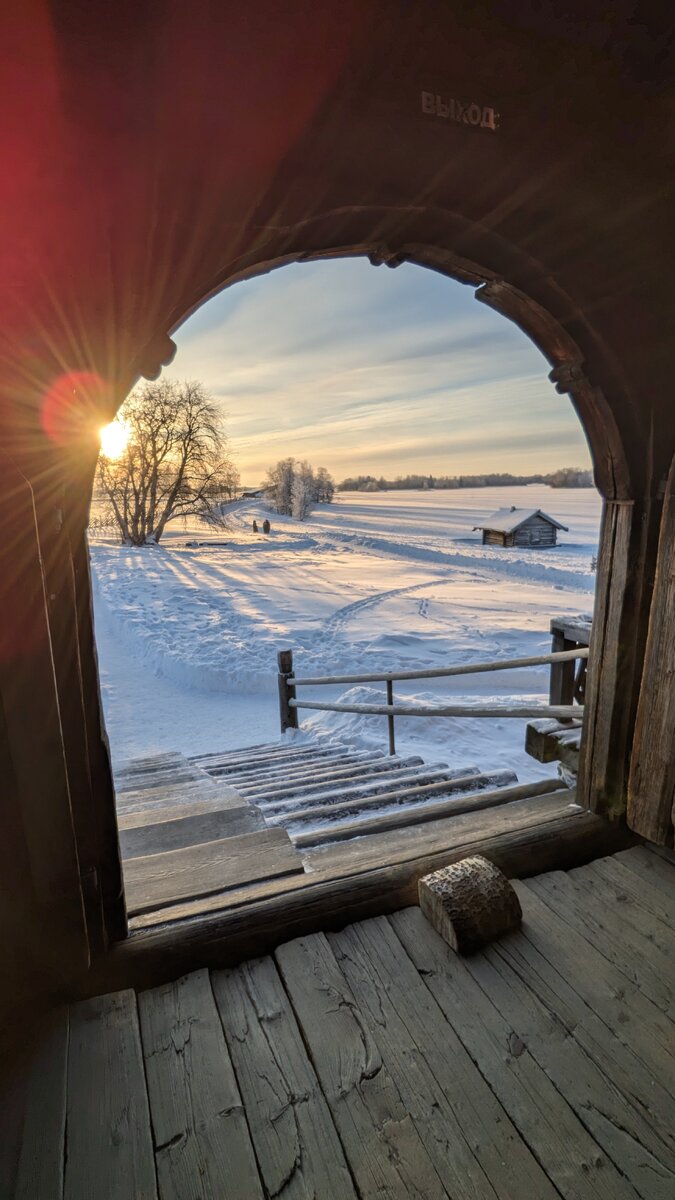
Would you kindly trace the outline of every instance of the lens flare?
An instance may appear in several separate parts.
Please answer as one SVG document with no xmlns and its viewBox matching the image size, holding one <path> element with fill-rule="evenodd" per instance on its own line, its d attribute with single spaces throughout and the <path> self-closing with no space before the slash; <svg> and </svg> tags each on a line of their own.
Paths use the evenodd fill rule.
<svg viewBox="0 0 675 1200">
<path fill-rule="evenodd" d="M 71 371 L 55 379 L 43 397 L 41 412 L 41 422 L 44 431 L 52 442 L 63 447 L 72 447 L 84 441 L 90 443 L 96 427 L 95 419 L 111 408 L 110 388 L 98 373 L 86 371 Z"/>
<path fill-rule="evenodd" d="M 101 452 L 106 458 L 113 459 L 120 457 L 126 448 L 129 436 L 127 428 L 123 422 L 117 419 L 100 429 Z"/>
</svg>

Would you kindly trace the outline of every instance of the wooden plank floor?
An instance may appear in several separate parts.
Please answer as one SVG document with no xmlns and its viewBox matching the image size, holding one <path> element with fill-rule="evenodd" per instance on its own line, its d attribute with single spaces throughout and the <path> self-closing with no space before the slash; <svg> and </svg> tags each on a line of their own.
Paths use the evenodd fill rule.
<svg viewBox="0 0 675 1200">
<path fill-rule="evenodd" d="M 25 1097 L 23 1137 L 14 1157 L 11 1197 L 39 1200 L 399 1200 L 671 1200 L 675 1193 L 675 1039 L 673 1035 L 675 865 L 643 847 L 565 873 L 555 872 L 516 884 L 525 915 L 522 929 L 469 959 L 454 956 L 415 907 L 289 942 L 270 955 L 228 970 L 201 970 L 136 996 L 130 990 L 74 1005 L 55 1014 L 13 1094 Z"/>
</svg>

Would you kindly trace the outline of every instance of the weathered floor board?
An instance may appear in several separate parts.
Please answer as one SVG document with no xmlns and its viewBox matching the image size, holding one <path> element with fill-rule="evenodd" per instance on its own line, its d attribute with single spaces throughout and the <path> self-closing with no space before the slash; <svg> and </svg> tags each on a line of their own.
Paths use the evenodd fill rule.
<svg viewBox="0 0 675 1200">
<path fill-rule="evenodd" d="M 567 1099 L 516 1031 L 504 994 L 507 987 L 497 975 L 484 991 L 463 960 L 454 954 L 425 919 L 418 907 L 396 913 L 389 919 L 418 972 L 468 1052 L 562 1196 L 574 1196 L 581 1200 L 626 1200 L 638 1194 L 589 1133 Z"/>
<path fill-rule="evenodd" d="M 656 888 L 661 891 L 673 902 L 675 898 L 675 865 L 668 863 L 665 859 L 644 846 L 634 848 L 629 852 L 624 852 L 617 855 L 618 862 L 632 871 L 642 880 L 647 880 Z"/>
<path fill-rule="evenodd" d="M 130 990 L 81 1002 L 71 1009 L 68 1063 L 67 1140 L 64 1188 L 64 1200 L 155 1200 L 157 1195 L 155 1167 L 135 994 Z"/>
<path fill-rule="evenodd" d="M 671 1089 L 675 1075 L 675 1043 L 672 1023 L 653 1002 L 649 999 L 602 955 L 589 952 L 589 943 L 549 909 L 525 883 L 515 883 L 522 904 L 526 903 L 529 918 L 524 927 L 527 945 L 559 975 L 570 982 L 575 992 L 606 1024 L 608 1031 L 648 1067 L 655 1081 L 660 1082 L 665 1090 Z M 555 955 L 550 956 L 550 945 L 555 945 Z"/>
<path fill-rule="evenodd" d="M 482 970 L 484 962 L 491 964 L 496 960 L 501 974 L 504 964 L 511 969 L 509 978 L 519 999 L 521 1037 L 528 1046 L 542 1036 L 542 1059 L 563 1072 L 564 1094 L 577 1097 L 581 1116 L 590 1086 L 596 1099 L 585 1115 L 589 1123 L 600 1113 L 600 1127 L 608 1121 L 611 1134 L 627 1129 L 632 1149 L 637 1152 L 637 1165 L 645 1159 L 645 1147 L 655 1160 L 647 1164 L 650 1177 L 652 1172 L 658 1177 L 654 1163 L 662 1163 L 671 1172 L 669 1188 L 675 1186 L 675 1112 L 671 1093 L 654 1079 L 651 1068 L 605 1023 L 605 1019 L 586 1003 L 572 985 L 588 960 L 588 956 L 576 967 L 570 980 L 567 972 L 560 973 L 550 958 L 557 960 L 557 945 L 549 942 L 546 955 L 540 954 L 523 934 L 505 939 L 482 956 L 466 960 L 470 971 Z M 528 1012 L 534 1027 L 534 1035 L 525 1022 Z M 576 1057 L 579 1070 L 572 1068 Z M 578 1046 L 583 1053 L 580 1058 L 576 1052 Z M 561 1058 L 553 1053 L 562 1049 Z M 542 1013 L 547 1020 L 542 1027 Z"/>
<path fill-rule="evenodd" d="M 386 917 L 351 926 L 329 939 L 338 963 L 354 995 L 368 1029 L 445 1186 L 452 1197 L 466 1191 L 473 1197 L 537 1196 L 539 1200 L 553 1200 L 557 1193 L 516 1130 L 416 971 Z"/>
<path fill-rule="evenodd" d="M 662 856 L 656 875 L 641 851 L 516 883 L 525 915 L 521 929 L 464 959 L 449 949 L 415 906 L 286 942 L 271 955 L 223 971 L 202 969 L 149 991 L 113 993 L 63 1009 L 26 1042 L 5 1092 L 15 1109 L 0 1128 L 0 1190 L 13 1200 L 530 1200 L 671 1200 L 675 1193 L 675 1102 L 672 1092 L 674 931 L 667 917 L 673 901 L 668 878 L 675 865 Z"/>
<path fill-rule="evenodd" d="M 272 959 L 264 957 L 227 972 L 213 972 L 212 983 L 225 1034 L 246 1109 L 249 1126 L 263 1182 L 270 1196 L 283 1196 L 285 1200 L 355 1200 L 356 1193 L 336 1129 L 304 1046 L 293 1011 Z"/>
<path fill-rule="evenodd" d="M 365 1200 L 387 1197 L 397 1200 L 438 1200 L 447 1195 L 412 1118 L 404 1104 L 324 936 L 319 934 L 283 946 L 275 954 L 285 983 L 351 1166 L 360 1196 Z"/>
<path fill-rule="evenodd" d="M 619 969 L 626 978 L 665 1013 L 671 1021 L 675 1018 L 675 965 L 671 956 L 664 952 L 657 943 L 650 941 L 625 918 L 624 907 L 600 903 L 591 891 L 586 890 L 564 872 L 554 872 L 527 882 L 528 886 L 560 917 L 591 944 L 596 950 Z"/>
<path fill-rule="evenodd" d="M 140 995 L 139 1004 L 142 1036 L 154 1135 L 161 1200 L 187 1200 L 188 1196 L 204 1200 L 256 1200 L 263 1197 L 240 1094 L 230 1060 L 207 971 L 201 971 Z"/>
<path fill-rule="evenodd" d="M 40 1032 L 35 1049 L 35 1056 L 28 1074 L 26 1094 L 23 1101 L 26 1107 L 26 1119 L 23 1126 L 14 1192 L 15 1200 L 35 1200 L 36 1196 L 60 1200 L 63 1194 L 69 1023 L 68 1009 L 64 1007 L 55 1012 L 52 1019 Z"/>
<path fill-rule="evenodd" d="M 611 858 L 604 858 L 588 865 L 592 878 L 596 875 L 618 889 L 621 895 L 626 895 L 648 914 L 651 919 L 658 918 L 669 930 L 675 926 L 675 893 L 670 897 L 651 884 L 650 880 L 637 874 L 615 856 Z"/>
</svg>

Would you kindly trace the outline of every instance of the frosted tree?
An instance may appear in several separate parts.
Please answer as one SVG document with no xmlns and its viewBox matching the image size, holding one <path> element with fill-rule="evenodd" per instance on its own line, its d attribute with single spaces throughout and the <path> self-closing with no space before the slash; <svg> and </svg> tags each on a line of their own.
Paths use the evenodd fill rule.
<svg viewBox="0 0 675 1200">
<path fill-rule="evenodd" d="M 278 462 L 268 469 L 266 478 L 263 485 L 269 500 L 277 512 L 283 515 L 290 515 L 300 520 L 305 520 L 315 503 L 328 503 L 332 501 L 335 489 L 334 481 L 325 468 L 319 468 L 315 473 L 309 462 L 296 460 L 290 457 Z"/>
<path fill-rule="evenodd" d="M 277 512 L 282 515 L 292 515 L 292 495 L 295 470 L 295 458 L 289 457 L 269 468 L 263 485 L 268 498 Z"/>
<path fill-rule="evenodd" d="M 295 465 L 292 486 L 292 514 L 295 519 L 302 521 L 306 519 L 310 512 L 315 498 L 315 482 L 312 469 L 306 461 Z"/>
</svg>

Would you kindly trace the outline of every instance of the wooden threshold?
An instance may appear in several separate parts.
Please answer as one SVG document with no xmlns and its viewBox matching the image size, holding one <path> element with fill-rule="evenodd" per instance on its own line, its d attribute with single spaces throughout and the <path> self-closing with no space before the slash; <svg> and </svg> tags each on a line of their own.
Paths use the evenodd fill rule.
<svg viewBox="0 0 675 1200">
<path fill-rule="evenodd" d="M 86 996 L 126 987 L 146 988 L 174 978 L 199 966 L 229 966 L 268 952 L 289 939 L 321 930 L 338 930 L 350 922 L 394 911 L 416 902 L 417 881 L 423 874 L 472 853 L 483 853 L 513 877 L 525 877 L 545 871 L 573 867 L 632 844 L 636 840 L 627 830 L 573 804 L 573 793 L 563 788 L 558 793 L 530 798 L 500 807 L 429 823 L 416 831 L 394 831 L 374 839 L 364 838 L 311 852 L 304 857 L 306 873 L 230 891 L 226 896 L 212 896 L 148 915 L 148 926 L 135 929 L 126 940 L 117 944 L 82 977 L 76 994 Z"/>
<path fill-rule="evenodd" d="M 285 829 L 277 828 L 246 833 L 200 844 L 190 845 L 156 854 L 126 860 L 124 870 L 125 887 L 129 914 L 147 913 L 181 901 L 202 897 L 281 876 L 303 874 L 302 862 Z"/>
</svg>

